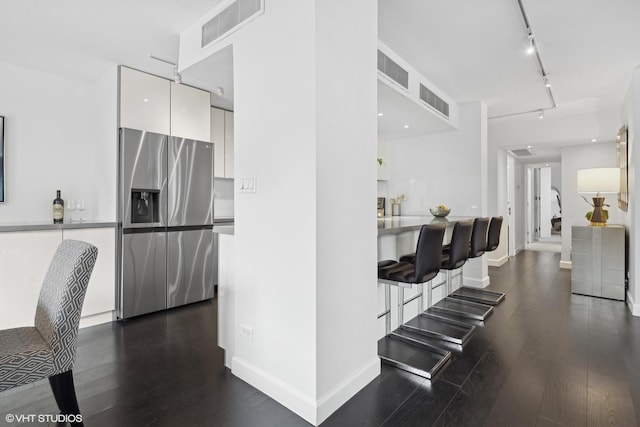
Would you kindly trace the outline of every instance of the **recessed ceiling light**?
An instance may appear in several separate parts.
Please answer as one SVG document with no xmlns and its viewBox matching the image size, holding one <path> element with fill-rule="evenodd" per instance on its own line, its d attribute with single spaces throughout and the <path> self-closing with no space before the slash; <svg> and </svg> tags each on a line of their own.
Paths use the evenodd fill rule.
<svg viewBox="0 0 640 427">
<path fill-rule="evenodd" d="M 410 126 L 405 124 L 404 127 L 406 129 L 410 128 L 408 127 Z"/>
<path fill-rule="evenodd" d="M 531 145 L 527 145 L 527 148 L 530 149 L 533 147 Z"/>
<path fill-rule="evenodd" d="M 148 98 L 144 98 L 143 101 L 144 103 L 145 101 L 145 103 L 149 101 L 149 99 Z"/>
<path fill-rule="evenodd" d="M 594 138 L 590 141 L 594 143 L 598 141 L 596 140 L 598 139 Z"/>
<path fill-rule="evenodd" d="M 542 110 L 540 110 L 538 116 L 539 119 L 543 119 L 544 117 L 544 111 Z"/>
<path fill-rule="evenodd" d="M 381 117 L 384 115 L 381 111 L 379 114 L 378 112 L 378 116 Z"/>
<path fill-rule="evenodd" d="M 547 167 L 549 167 L 549 164 L 547 163 L 544 165 Z"/>
</svg>

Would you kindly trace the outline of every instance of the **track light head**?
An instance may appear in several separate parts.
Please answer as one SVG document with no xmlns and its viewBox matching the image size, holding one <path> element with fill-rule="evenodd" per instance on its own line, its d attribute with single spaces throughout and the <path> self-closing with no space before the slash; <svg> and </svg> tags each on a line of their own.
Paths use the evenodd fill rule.
<svg viewBox="0 0 640 427">
<path fill-rule="evenodd" d="M 540 110 L 538 116 L 539 119 L 543 119 L 544 117 L 544 110 Z"/>
<path fill-rule="evenodd" d="M 536 51 L 534 43 L 534 39 L 532 34 L 529 34 L 528 39 L 528 45 L 525 51 L 527 55 L 533 55 L 535 52 Z"/>
</svg>

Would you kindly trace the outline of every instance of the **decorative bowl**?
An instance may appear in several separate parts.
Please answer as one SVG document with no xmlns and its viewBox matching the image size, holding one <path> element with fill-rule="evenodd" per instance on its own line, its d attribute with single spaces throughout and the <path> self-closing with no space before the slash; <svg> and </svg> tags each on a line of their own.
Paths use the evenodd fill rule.
<svg viewBox="0 0 640 427">
<path fill-rule="evenodd" d="M 430 210 L 431 214 L 435 217 L 442 218 L 446 217 L 450 212 L 450 208 L 434 207 L 436 208 L 430 208 Z"/>
</svg>

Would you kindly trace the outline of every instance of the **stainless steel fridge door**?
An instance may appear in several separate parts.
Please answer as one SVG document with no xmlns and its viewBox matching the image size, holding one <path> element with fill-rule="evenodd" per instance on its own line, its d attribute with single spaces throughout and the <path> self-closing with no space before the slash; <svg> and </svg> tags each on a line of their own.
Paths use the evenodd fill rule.
<svg viewBox="0 0 640 427">
<path fill-rule="evenodd" d="M 176 231 L 168 231 L 167 236 L 167 307 L 169 308 L 207 299 L 214 298 L 214 264 L 218 261 L 213 257 L 214 251 L 214 237 L 212 228 L 194 229 Z"/>
<path fill-rule="evenodd" d="M 168 150 L 168 226 L 179 226 L 208 225 L 213 224 L 213 169 L 214 151 L 213 144 L 199 141 L 175 137 L 169 137 Z"/>
<path fill-rule="evenodd" d="M 122 274 L 119 317 L 126 318 L 156 311 L 166 309 L 166 231 L 148 232 L 125 233 L 122 237 Z"/>
<path fill-rule="evenodd" d="M 166 158 L 167 136 L 150 132 L 123 128 L 120 131 L 120 219 L 124 228 L 131 228 L 156 227 L 166 225 L 166 214 L 167 162 Z M 157 193 L 156 201 L 159 218 L 156 222 L 138 223 L 132 222 L 132 190 L 150 190 Z"/>
</svg>

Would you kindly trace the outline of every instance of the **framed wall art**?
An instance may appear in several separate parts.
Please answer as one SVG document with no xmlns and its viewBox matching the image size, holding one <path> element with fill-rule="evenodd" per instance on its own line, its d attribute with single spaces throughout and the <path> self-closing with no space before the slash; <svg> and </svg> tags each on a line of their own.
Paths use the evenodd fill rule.
<svg viewBox="0 0 640 427">
<path fill-rule="evenodd" d="M 628 210 L 628 149 L 628 130 L 626 124 L 619 129 L 617 136 L 617 154 L 618 166 L 620 169 L 620 191 L 618 194 L 618 205 L 621 210 L 626 211 Z"/>
</svg>

